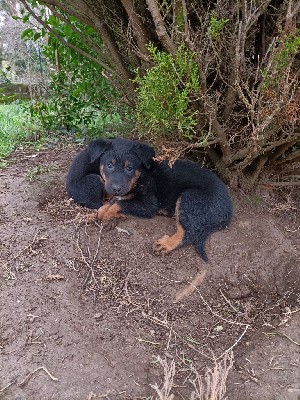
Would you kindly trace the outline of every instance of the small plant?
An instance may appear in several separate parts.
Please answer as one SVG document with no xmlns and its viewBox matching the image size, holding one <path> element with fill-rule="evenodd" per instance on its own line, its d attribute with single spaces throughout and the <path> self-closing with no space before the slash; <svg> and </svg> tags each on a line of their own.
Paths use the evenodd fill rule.
<svg viewBox="0 0 300 400">
<path fill-rule="evenodd" d="M 154 45 L 150 44 L 148 48 L 151 58 L 155 65 L 149 69 L 144 77 L 137 76 L 136 81 L 139 85 L 136 112 L 137 127 L 141 133 L 148 133 L 152 136 L 156 137 L 165 136 L 165 137 L 176 136 L 188 138 L 194 132 L 196 124 L 196 113 L 191 106 L 191 96 L 199 91 L 199 76 L 194 54 L 183 46 L 180 47 L 174 57 L 170 54 L 158 50 Z"/>
<path fill-rule="evenodd" d="M 26 173 L 26 179 L 30 182 L 32 182 L 37 179 L 38 176 L 44 173 L 48 173 L 59 169 L 59 166 L 54 164 L 50 164 L 52 165 L 40 165 L 30 168 Z"/>
<path fill-rule="evenodd" d="M 296 29 L 296 31 L 292 33 L 287 34 L 282 46 L 282 49 L 277 51 L 276 58 L 277 60 L 278 58 L 277 70 L 280 71 L 285 70 L 299 51 L 300 47 L 300 29 Z"/>
<path fill-rule="evenodd" d="M 285 81 L 287 76 L 287 72 L 292 62 L 299 52 L 300 46 L 300 29 L 297 29 L 295 32 L 287 34 L 285 37 L 279 39 L 277 43 L 274 43 L 274 49 L 272 57 L 271 62 L 268 67 L 262 68 L 260 72 L 262 77 L 261 89 L 263 93 L 266 93 L 267 89 L 271 90 L 278 87 L 282 81 Z"/>
<path fill-rule="evenodd" d="M 208 33 L 212 40 L 216 40 L 220 35 L 223 28 L 229 21 L 229 19 L 222 18 L 218 19 L 215 14 L 215 12 L 212 12 L 210 18 L 210 25 Z"/>
</svg>

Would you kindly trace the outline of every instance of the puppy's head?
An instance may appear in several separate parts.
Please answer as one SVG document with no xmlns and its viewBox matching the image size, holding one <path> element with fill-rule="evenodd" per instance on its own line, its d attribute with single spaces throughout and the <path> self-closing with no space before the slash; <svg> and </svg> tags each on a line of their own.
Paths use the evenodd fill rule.
<svg viewBox="0 0 300 400">
<path fill-rule="evenodd" d="M 122 139 L 110 139 L 104 140 L 94 141 L 91 150 L 90 148 L 91 162 L 99 161 L 100 175 L 105 186 L 106 193 L 115 196 L 125 196 L 136 186 L 139 178 L 143 172 L 151 167 L 155 153 L 153 148 L 141 142 L 133 141 Z"/>
</svg>

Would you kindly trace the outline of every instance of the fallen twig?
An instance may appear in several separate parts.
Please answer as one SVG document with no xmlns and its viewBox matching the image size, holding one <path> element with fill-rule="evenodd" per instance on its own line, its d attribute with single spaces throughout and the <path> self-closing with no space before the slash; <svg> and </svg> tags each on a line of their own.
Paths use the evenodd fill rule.
<svg viewBox="0 0 300 400">
<path fill-rule="evenodd" d="M 231 346 L 226 350 L 218 357 L 217 356 L 216 361 L 223 357 L 225 355 L 232 351 L 234 347 L 238 344 L 246 333 L 249 327 L 249 325 L 246 325 L 244 330 L 242 334 L 239 337 L 234 343 L 232 346 Z"/>
<path fill-rule="evenodd" d="M 251 326 L 250 325 L 246 323 L 239 322 L 230 320 L 225 318 L 213 310 L 211 306 L 209 304 L 204 298 L 200 292 L 198 288 L 196 288 L 197 291 L 202 301 L 207 307 L 212 314 L 218 318 L 228 323 L 234 325 L 245 326 L 249 327 L 247 329 Z"/>
<path fill-rule="evenodd" d="M 23 254 L 26 250 L 30 249 L 32 251 L 30 252 L 36 253 L 32 248 L 33 245 L 36 244 L 37 240 L 37 237 L 39 233 L 39 231 L 37 231 L 32 240 L 29 244 L 22 249 L 11 259 L 2 265 L 3 269 L 6 270 L 7 276 L 10 276 L 6 279 L 16 279 L 16 274 L 11 271 L 10 268 L 11 264 Z M 46 240 L 46 238 L 42 237 L 38 240 Z"/>
<path fill-rule="evenodd" d="M 10 387 L 14 382 L 10 382 L 10 383 L 6 385 L 6 386 L 1 389 L 0 388 L 0 393 L 2 393 Z"/>
<path fill-rule="evenodd" d="M 79 242 L 80 237 L 79 230 L 77 234 L 76 244 L 81 256 L 82 261 L 88 268 L 88 273 L 83 283 L 82 284 L 82 289 L 83 291 L 88 282 L 91 277 L 93 282 L 96 286 L 98 286 L 97 279 L 96 279 L 93 267 L 96 260 L 98 256 L 100 247 L 101 239 L 101 235 L 103 227 L 102 223 L 100 226 L 99 224 L 99 232 L 96 250 L 93 256 L 92 256 L 90 248 L 90 237 L 87 233 L 85 230 L 85 232 L 88 239 L 87 254 L 89 255 L 85 256 Z"/>
<path fill-rule="evenodd" d="M 293 343 L 298 346 L 300 346 L 300 343 L 296 341 L 286 334 L 282 332 L 278 331 L 277 331 L 273 334 L 276 334 L 280 336 L 286 337 L 287 339 Z"/>
<path fill-rule="evenodd" d="M 170 393 L 173 387 L 173 382 L 176 370 L 175 369 L 175 361 L 171 360 L 170 366 L 167 362 L 168 361 L 161 359 L 158 355 L 157 360 L 160 363 L 164 370 L 164 380 L 163 385 L 160 389 L 158 386 L 156 382 L 154 385 L 150 385 L 156 392 L 158 400 L 174 400 L 174 395 Z"/>
<path fill-rule="evenodd" d="M 39 371 L 42 370 L 49 376 L 51 380 L 56 381 L 58 381 L 58 378 L 54 377 L 48 370 L 46 367 L 42 366 L 37 368 L 28 374 L 22 382 L 17 385 L 20 387 L 21 387 L 25 386 L 34 374 Z"/>
</svg>

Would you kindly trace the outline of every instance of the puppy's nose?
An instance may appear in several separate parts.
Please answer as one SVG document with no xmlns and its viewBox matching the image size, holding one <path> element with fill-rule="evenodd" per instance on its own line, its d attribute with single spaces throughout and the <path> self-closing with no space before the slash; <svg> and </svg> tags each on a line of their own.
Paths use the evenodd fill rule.
<svg viewBox="0 0 300 400">
<path fill-rule="evenodd" d="M 112 185 L 112 188 L 115 194 L 119 194 L 121 190 L 121 186 L 114 184 L 116 185 Z"/>
</svg>

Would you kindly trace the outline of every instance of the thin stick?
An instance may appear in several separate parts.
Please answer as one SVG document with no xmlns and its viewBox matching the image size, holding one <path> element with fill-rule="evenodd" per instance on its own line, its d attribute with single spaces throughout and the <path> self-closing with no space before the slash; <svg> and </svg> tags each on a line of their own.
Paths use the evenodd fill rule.
<svg viewBox="0 0 300 400">
<path fill-rule="evenodd" d="M 28 374 L 22 382 L 17 385 L 20 387 L 21 387 L 25 386 L 33 375 L 37 372 L 41 370 L 43 370 L 49 376 L 51 380 L 56 381 L 58 381 L 58 378 L 54 377 L 48 370 L 46 367 L 42 366 L 36 369 Z"/>
<path fill-rule="evenodd" d="M 140 342 L 142 342 L 156 346 L 160 346 L 162 344 L 159 342 L 155 342 L 140 338 L 138 338 L 136 339 Z"/>
<path fill-rule="evenodd" d="M 209 304 L 204 298 L 200 292 L 198 288 L 196 288 L 197 291 L 200 297 L 203 302 L 208 308 L 211 313 L 220 319 L 230 324 L 234 325 L 247 326 L 247 330 L 250 326 L 251 325 L 244 323 L 238 322 L 227 319 L 223 317 L 214 311 Z"/>
<path fill-rule="evenodd" d="M 86 237 L 87 235 L 88 237 L 88 248 L 87 246 L 88 257 L 85 256 L 81 247 L 79 243 L 80 235 L 78 231 L 77 235 L 76 244 L 81 256 L 81 258 L 84 264 L 88 267 L 89 271 L 82 285 L 83 290 L 85 286 L 90 278 L 91 277 L 94 283 L 98 286 L 93 267 L 96 260 L 98 256 L 101 242 L 101 235 L 103 227 L 102 223 L 99 227 L 99 231 L 97 245 L 96 250 L 93 257 L 92 257 L 90 249 L 90 237 L 87 233 L 85 228 Z"/>
<path fill-rule="evenodd" d="M 282 332 L 277 331 L 276 334 L 287 338 L 287 339 L 293 343 L 298 346 L 300 346 L 300 343 L 294 340 L 289 336 L 286 334 Z"/>
<path fill-rule="evenodd" d="M 10 382 L 10 383 L 6 385 L 6 386 L 1 389 L 0 388 L 0 393 L 4 392 L 4 391 L 10 387 L 14 382 Z"/>
<path fill-rule="evenodd" d="M 35 244 L 37 236 L 39 233 L 39 232 L 38 230 L 34 236 L 33 240 L 26 246 L 21 250 L 20 249 L 19 253 L 10 260 L 9 261 L 10 264 L 13 260 L 14 261 L 22 254 L 28 249 L 30 249 L 31 246 Z"/>
<path fill-rule="evenodd" d="M 221 289 L 220 292 L 220 293 L 223 298 L 226 302 L 235 312 L 239 314 L 243 314 L 243 313 L 239 311 L 236 307 L 233 306 L 231 302 L 227 298 L 222 291 Z"/>
<path fill-rule="evenodd" d="M 233 349 L 241 340 L 246 333 L 249 327 L 249 325 L 246 325 L 244 330 L 242 334 L 240 336 L 235 342 L 233 345 L 223 352 L 220 356 L 216 358 L 216 361 L 223 357 L 225 355 Z"/>
<path fill-rule="evenodd" d="M 300 181 L 292 181 L 278 182 L 274 182 L 268 181 L 270 182 L 264 182 L 260 183 L 261 186 L 265 185 L 266 186 L 280 187 L 295 186 L 300 186 Z"/>
</svg>

